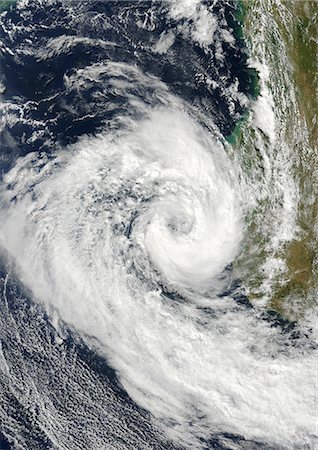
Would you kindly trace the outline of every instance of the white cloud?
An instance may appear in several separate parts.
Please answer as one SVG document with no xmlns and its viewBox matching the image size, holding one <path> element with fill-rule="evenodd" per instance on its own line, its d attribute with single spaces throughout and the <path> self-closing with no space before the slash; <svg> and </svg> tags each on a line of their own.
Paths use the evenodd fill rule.
<svg viewBox="0 0 318 450">
<path fill-rule="evenodd" d="M 163 31 L 165 32 L 162 32 L 158 40 L 153 49 L 155 53 L 161 54 L 166 53 L 168 49 L 172 46 L 175 40 L 175 37 L 173 32 L 171 31 L 167 31 L 169 32 Z"/>
<path fill-rule="evenodd" d="M 109 358 L 127 392 L 137 403 L 151 412 L 169 436 L 188 448 L 201 448 L 199 437 L 210 437 L 213 432 L 230 432 L 288 449 L 298 446 L 315 447 L 316 408 L 315 397 L 317 360 L 313 350 L 292 348 L 287 336 L 257 317 L 257 312 L 238 308 L 232 299 L 216 297 L 216 292 L 223 284 L 220 275 L 224 266 L 236 256 L 245 230 L 244 213 L 249 204 L 247 190 L 238 167 L 229 159 L 220 143 L 216 143 L 185 108 L 158 82 L 156 95 L 164 97 L 167 105 L 152 109 L 140 105 L 142 119 L 126 118 L 124 131 L 114 131 L 93 137 L 88 136 L 50 158 L 33 154 L 18 160 L 15 166 L 5 177 L 0 190 L 0 246 L 14 261 L 21 280 L 46 307 L 49 313 L 52 308 L 58 310 L 62 318 L 84 335 L 99 340 L 99 350 Z M 129 74 L 139 75 L 139 83 L 156 83 L 136 70 L 123 64 L 109 64 L 108 71 L 123 82 L 115 87 L 129 98 Z M 170 301 L 160 295 L 159 282 L 183 295 L 186 302 Z"/>
<path fill-rule="evenodd" d="M 214 16 L 206 5 L 202 4 L 200 0 L 172 0 L 168 2 L 169 8 L 169 16 L 175 20 L 184 20 L 185 24 L 181 29 L 184 33 L 189 33 L 193 40 L 202 46 L 207 46 L 211 45 L 214 39 L 214 34 L 218 25 L 217 18 Z"/>
</svg>

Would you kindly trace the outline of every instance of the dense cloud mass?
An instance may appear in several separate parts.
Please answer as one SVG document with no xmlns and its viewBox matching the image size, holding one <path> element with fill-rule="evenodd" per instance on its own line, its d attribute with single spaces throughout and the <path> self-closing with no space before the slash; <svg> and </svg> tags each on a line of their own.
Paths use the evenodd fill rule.
<svg viewBox="0 0 318 450">
<path fill-rule="evenodd" d="M 232 53 L 241 54 L 240 65 L 247 64 L 242 48 L 227 21 L 234 13 L 217 3 L 196 0 L 192 2 L 84 2 L 18 2 L 17 10 L 2 17 L 4 94 L 3 141 L 3 173 L 0 190 L 0 243 L 4 274 L 3 293 L 8 317 L 14 318 L 19 336 L 19 312 L 9 309 L 28 295 L 50 337 L 40 337 L 46 360 L 51 361 L 62 351 L 66 364 L 58 369 L 73 381 L 66 390 L 74 403 L 78 390 L 84 398 L 83 421 L 87 410 L 91 410 L 89 433 L 76 436 L 77 416 L 73 411 L 61 415 L 62 407 L 43 385 L 47 373 L 35 379 L 33 389 L 38 392 L 36 421 L 47 438 L 46 448 L 91 449 L 96 438 L 99 448 L 162 448 L 313 449 L 317 442 L 315 388 L 317 374 L 315 336 L 316 317 L 305 317 L 298 325 L 286 322 L 278 315 L 270 316 L 261 303 L 253 307 L 246 295 L 235 263 L 251 244 L 248 220 L 259 212 L 268 195 L 274 200 L 269 209 L 276 226 L 271 229 L 266 214 L 257 221 L 266 227 L 270 247 L 278 246 L 292 235 L 297 190 L 288 177 L 288 153 L 271 158 L 277 137 L 273 102 L 265 82 L 258 100 L 252 99 L 244 73 L 233 75 Z M 253 173 L 242 153 L 235 152 L 225 138 L 248 109 L 252 110 L 251 125 L 258 140 L 264 165 Z M 269 258 L 262 268 L 268 281 L 280 262 Z M 15 442 L 27 449 L 27 432 L 21 431 Z M 70 372 L 70 352 L 79 352 L 73 363 L 77 379 Z M 32 65 L 37 83 L 22 77 Z M 13 428 L 6 425 L 3 434 L 13 440 Z M 11 413 L 5 406 L 0 418 L 7 421 Z M 66 422 L 74 437 L 62 433 Z M 30 337 L 36 329 L 30 318 Z M 181 65 L 179 54 L 184 55 L 185 66 Z M 34 37 L 24 40 L 26 31 Z M 17 79 L 11 73 L 17 67 Z M 7 330 L 5 339 L 13 339 Z"/>
</svg>

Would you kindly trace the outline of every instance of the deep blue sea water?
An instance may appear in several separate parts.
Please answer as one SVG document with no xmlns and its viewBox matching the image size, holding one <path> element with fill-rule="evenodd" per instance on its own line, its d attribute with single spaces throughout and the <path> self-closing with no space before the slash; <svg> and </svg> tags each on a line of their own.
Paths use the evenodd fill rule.
<svg viewBox="0 0 318 450">
<path fill-rule="evenodd" d="M 24 109 L 24 124 L 18 123 L 8 127 L 1 140 L 2 156 L 3 165 L 14 154 L 22 155 L 38 149 L 50 150 L 49 145 L 72 143 L 82 134 L 95 132 L 115 115 L 125 110 L 126 100 L 111 93 L 109 98 L 98 99 L 96 95 L 100 89 L 98 83 L 90 85 L 86 90 L 68 92 L 65 88 L 64 77 L 85 66 L 109 60 L 134 64 L 147 73 L 155 75 L 169 86 L 172 92 L 194 105 L 200 105 L 217 125 L 224 136 L 229 136 L 244 110 L 237 99 L 226 90 L 236 79 L 239 84 L 239 91 L 250 96 L 254 93 L 253 79 L 247 64 L 247 53 L 241 38 L 236 37 L 235 45 L 223 42 L 224 59 L 220 61 L 215 58 L 213 45 L 208 53 L 195 42 L 178 35 L 170 51 L 165 54 L 154 54 L 150 48 L 164 30 L 174 29 L 177 25 L 172 19 L 167 20 L 165 4 L 161 2 L 133 1 L 91 1 L 77 2 L 79 14 L 70 21 L 68 8 L 58 1 L 51 6 L 36 1 L 29 3 L 27 7 L 18 12 L 14 8 L 3 17 L 0 37 L 4 48 L 1 58 L 1 71 L 6 87 L 3 98 L 17 105 L 28 105 Z M 109 42 L 107 47 L 91 42 L 82 42 L 43 60 L 38 51 L 45 51 L 45 45 L 48 39 L 74 35 L 81 37 Z M 235 18 L 235 2 L 212 2 L 214 15 L 225 21 L 229 29 L 239 25 Z M 150 10 L 152 23 L 142 29 L 136 25 L 137 20 L 144 20 Z M 212 89 L 204 80 L 203 76 L 216 80 L 219 86 Z M 107 101 L 115 101 L 117 108 L 110 111 L 106 106 Z M 103 21 L 93 20 L 101 15 L 107 18 L 107 28 Z M 38 138 L 27 141 L 36 128 L 38 132 Z M 107 73 L 102 83 L 107 84 Z M 146 93 L 136 92 L 142 98 Z"/>
<path fill-rule="evenodd" d="M 19 157 L 35 151 L 49 153 L 74 142 L 82 135 L 96 133 L 109 127 L 115 127 L 114 118 L 133 113 L 124 96 L 118 95 L 110 85 L 107 71 L 97 81 L 93 79 L 79 88 L 69 88 L 64 81 L 77 71 L 90 65 L 112 61 L 129 63 L 162 80 L 173 93 L 208 116 L 225 138 L 230 135 L 239 119 L 244 115 L 245 108 L 229 88 L 233 83 L 238 82 L 238 91 L 250 99 L 254 94 L 253 77 L 247 65 L 247 52 L 242 39 L 236 33 L 234 45 L 222 40 L 223 60 L 217 59 L 215 43 L 205 49 L 180 32 L 169 51 L 160 55 L 150 50 L 164 31 L 174 30 L 181 24 L 176 20 L 167 18 L 167 8 L 164 2 L 150 1 L 107 1 L 49 2 L 34 0 L 17 10 L 14 6 L 0 17 L 1 65 L 0 71 L 5 89 L 1 100 L 6 103 L 5 123 L 0 136 L 0 169 L 3 176 Z M 2 365 L 0 376 L 0 449 L 26 449 L 31 450 L 58 449 L 91 450 L 120 448 L 137 449 L 178 449 L 175 445 L 167 440 L 150 420 L 150 414 L 132 401 L 121 385 L 115 372 L 103 357 L 99 356 L 83 342 L 76 331 L 61 323 L 56 327 L 3 261 L 1 272 L 0 330 Z M 201 444 L 207 449 L 227 449 L 234 442 L 242 449 L 270 449 L 267 445 L 246 440 L 242 437 L 225 433 L 213 435 Z M 213 13 L 230 31 L 238 27 L 235 2 L 207 2 L 212 7 Z M 46 46 L 48 40 L 63 36 L 85 38 L 69 46 L 65 45 L 50 53 Z M 151 87 L 146 93 L 135 83 L 134 96 L 155 105 L 157 101 Z M 63 446 L 58 445 L 56 429 L 63 436 Z M 206 79 L 216 80 L 217 84 L 213 89 Z M 51 411 L 46 417 L 42 413 L 43 408 Z"/>
</svg>

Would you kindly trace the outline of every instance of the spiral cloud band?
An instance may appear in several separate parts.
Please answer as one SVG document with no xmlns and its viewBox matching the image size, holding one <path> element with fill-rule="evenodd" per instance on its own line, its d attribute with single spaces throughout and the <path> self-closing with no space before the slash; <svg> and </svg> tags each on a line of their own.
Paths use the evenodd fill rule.
<svg viewBox="0 0 318 450">
<path fill-rule="evenodd" d="M 229 286 L 227 268 L 239 253 L 245 238 L 245 216 L 254 203 L 253 190 L 221 142 L 194 113 L 171 94 L 164 84 L 128 65 L 107 63 L 108 87 L 125 100 L 133 114 L 122 111 L 108 126 L 108 130 L 95 136 L 82 137 L 76 143 L 49 156 L 33 153 L 17 160 L 16 165 L 5 176 L 1 188 L 1 245 L 6 251 L 23 283 L 47 309 L 52 317 L 56 314 L 82 334 L 84 338 L 108 359 L 119 375 L 121 383 L 134 401 L 151 412 L 168 437 L 188 448 L 201 448 L 201 441 L 213 432 L 228 432 L 287 448 L 301 448 L 305 441 L 310 446 L 314 426 L 315 406 L 312 391 L 315 381 L 315 361 L 312 349 L 288 345 L 290 338 L 261 317 L 255 310 L 239 305 L 230 296 L 218 295 Z M 99 64 L 80 71 L 64 81 L 70 88 L 80 90 L 83 81 L 101 79 L 106 69 Z M 137 83 L 149 94 L 142 101 L 135 92 Z"/>
</svg>

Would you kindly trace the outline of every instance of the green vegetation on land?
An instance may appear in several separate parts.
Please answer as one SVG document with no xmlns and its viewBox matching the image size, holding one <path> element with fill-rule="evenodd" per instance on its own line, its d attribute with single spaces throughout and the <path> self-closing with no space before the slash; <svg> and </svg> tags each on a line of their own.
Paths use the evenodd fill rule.
<svg viewBox="0 0 318 450">
<path fill-rule="evenodd" d="M 266 18 L 266 26 L 263 21 L 266 53 L 271 69 L 271 84 L 277 107 L 282 109 L 279 114 L 285 128 L 284 138 L 292 150 L 294 159 L 290 177 L 294 179 L 299 191 L 297 218 L 294 238 L 282 247 L 276 256 L 286 263 L 286 272 L 273 282 L 274 294 L 268 306 L 292 319 L 299 317 L 311 306 L 317 303 L 318 275 L 318 138 L 317 124 L 318 102 L 317 96 L 318 90 L 318 54 L 317 50 L 318 36 L 318 2 L 314 0 L 240 0 L 240 20 L 244 25 L 244 30 L 247 41 L 255 41 L 259 23 Z M 258 267 L 262 267 L 261 260 L 266 257 L 266 242 L 254 242 L 263 237 L 251 228 L 251 237 L 259 251 L 259 255 L 247 253 L 242 265 L 250 265 L 252 274 L 249 280 L 251 291 L 251 298 L 257 298 L 260 294 L 261 276 Z M 288 63 L 282 64 L 280 52 L 281 43 L 286 50 Z M 296 105 L 285 100 L 295 91 Z M 250 153 L 254 159 L 258 156 L 251 146 L 251 140 L 248 144 Z M 237 136 L 237 130 L 234 130 L 234 137 Z"/>
<path fill-rule="evenodd" d="M 281 33 L 286 42 L 286 46 L 292 66 L 292 70 L 300 115 L 304 126 L 303 141 L 295 143 L 295 150 L 298 154 L 298 162 L 295 168 L 296 176 L 299 181 L 300 197 L 298 211 L 297 224 L 299 228 L 298 239 L 293 240 L 286 246 L 285 255 L 288 270 L 287 283 L 277 288 L 276 296 L 273 300 L 273 306 L 285 310 L 287 305 L 284 300 L 297 295 L 301 300 L 301 306 L 300 311 L 304 311 L 314 300 L 314 293 L 317 289 L 318 284 L 317 261 L 318 244 L 317 235 L 318 207 L 317 175 L 318 161 L 318 138 L 317 125 L 318 101 L 317 97 L 318 89 L 317 75 L 318 71 L 317 47 L 318 37 L 318 4 L 315 0 L 295 1 L 285 0 L 284 5 L 293 19 L 293 28 L 289 30 L 281 24 Z M 279 24 L 280 12 L 274 3 L 274 14 Z"/>
</svg>

